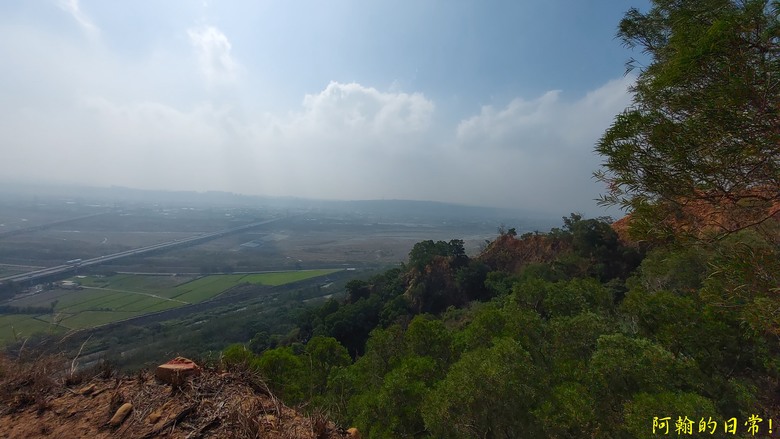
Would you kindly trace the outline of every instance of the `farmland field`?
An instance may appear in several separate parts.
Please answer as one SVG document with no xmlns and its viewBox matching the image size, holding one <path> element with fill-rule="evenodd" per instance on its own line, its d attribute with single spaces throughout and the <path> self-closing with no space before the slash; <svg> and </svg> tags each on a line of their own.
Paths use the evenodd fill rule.
<svg viewBox="0 0 780 439">
<path fill-rule="evenodd" d="M 126 319 L 142 314 L 140 313 L 113 311 L 84 311 L 62 320 L 61 325 L 65 326 L 71 329 L 83 329 Z"/>
<path fill-rule="evenodd" d="M 48 332 L 59 333 L 63 332 L 63 328 L 35 318 L 28 315 L 0 315 L 0 346 L 14 341 L 16 337 L 23 339 L 35 333 L 46 333 Z"/>
<path fill-rule="evenodd" d="M 0 314 L 0 349 L 38 333 L 57 335 L 59 347 L 76 356 L 88 339 L 85 356 L 107 355 L 119 362 L 140 365 L 139 357 L 154 362 L 174 351 L 196 354 L 219 349 L 232 342 L 245 342 L 260 332 L 286 334 L 298 307 L 314 306 L 327 298 L 342 298 L 347 282 L 404 263 L 416 241 L 462 239 L 467 254 L 478 253 L 495 234 L 498 224 L 507 224 L 521 232 L 545 229 L 559 223 L 543 219 L 519 218 L 512 213 L 421 202 L 326 202 L 255 197 L 231 194 L 139 191 L 124 188 L 8 187 L 0 187 L 0 278 L 62 265 L 80 258 L 84 263 L 58 274 L 19 283 L 0 282 L 0 305 L 8 306 L 6 315 Z M 147 253 L 147 245 L 183 242 Z M 67 275 L 78 287 L 61 283 Z M 44 345 L 32 338 L 25 347 Z M 241 227 L 273 219 L 257 226 Z"/>
<path fill-rule="evenodd" d="M 322 276 L 333 273 L 340 270 L 332 269 L 322 269 L 318 270 L 312 270 L 285 272 L 269 273 L 264 273 L 247 275 L 241 279 L 244 282 L 263 285 L 276 286 L 298 281 L 318 276 Z"/>
<path fill-rule="evenodd" d="M 78 276 L 71 279 L 80 285 L 80 289 L 52 289 L 11 301 L 7 305 L 19 307 L 39 307 L 53 309 L 50 313 L 33 315 L 29 314 L 5 315 L 0 316 L 0 345 L 12 341 L 18 336 L 25 337 L 35 333 L 50 331 L 61 332 L 92 327 L 208 300 L 241 283 L 276 286 L 334 273 L 341 269 L 320 269 L 288 272 L 277 272 L 246 274 L 210 275 L 194 279 L 190 276 L 152 276 L 125 274 L 109 276 Z"/>
<path fill-rule="evenodd" d="M 127 290 L 143 292 L 157 292 L 164 289 L 174 287 L 194 279 L 194 276 L 152 276 L 130 275 L 116 275 L 109 277 L 104 277 L 86 276 L 73 279 L 84 286 L 109 288 L 117 290 Z"/>
<path fill-rule="evenodd" d="M 196 303 L 207 299 L 215 295 L 215 292 L 222 292 L 229 288 L 239 284 L 241 279 L 245 275 L 213 275 L 200 278 L 193 281 L 182 284 L 171 290 L 162 292 L 166 297 L 191 303 Z"/>
</svg>

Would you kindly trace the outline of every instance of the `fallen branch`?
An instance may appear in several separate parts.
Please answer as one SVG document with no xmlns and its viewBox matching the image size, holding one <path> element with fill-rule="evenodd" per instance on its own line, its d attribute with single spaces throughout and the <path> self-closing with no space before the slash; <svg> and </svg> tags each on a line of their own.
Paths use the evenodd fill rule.
<svg viewBox="0 0 780 439">
<path fill-rule="evenodd" d="M 191 414 L 197 407 L 199 403 L 194 403 L 180 412 L 173 418 L 169 420 L 159 427 L 141 437 L 143 439 L 150 439 L 157 436 L 163 431 L 172 426 L 181 422 L 185 418 Z"/>
</svg>

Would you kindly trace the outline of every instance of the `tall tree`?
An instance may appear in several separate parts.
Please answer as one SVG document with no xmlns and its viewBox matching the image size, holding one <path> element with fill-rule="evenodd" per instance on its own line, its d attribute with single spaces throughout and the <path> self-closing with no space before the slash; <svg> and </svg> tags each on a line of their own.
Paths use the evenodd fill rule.
<svg viewBox="0 0 780 439">
<path fill-rule="evenodd" d="M 619 206 L 633 211 L 633 226 L 647 225 L 645 232 L 687 231 L 695 234 L 703 228 L 725 234 L 761 223 L 780 212 L 780 27 L 778 20 L 780 0 L 653 0 L 651 9 L 644 14 L 632 8 L 620 23 L 618 36 L 627 47 L 639 49 L 650 57 L 651 62 L 640 69 L 637 81 L 632 90 L 634 97 L 633 105 L 618 117 L 600 140 L 595 150 L 604 157 L 604 170 L 596 172 L 596 178 L 608 185 L 608 192 L 602 199 L 602 204 Z M 637 67 L 638 63 L 632 60 L 628 65 L 629 69 Z"/>
</svg>

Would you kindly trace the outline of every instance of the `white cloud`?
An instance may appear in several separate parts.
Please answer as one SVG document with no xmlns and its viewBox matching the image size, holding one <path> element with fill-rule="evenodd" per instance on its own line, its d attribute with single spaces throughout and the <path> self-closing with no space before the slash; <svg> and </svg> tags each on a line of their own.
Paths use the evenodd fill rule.
<svg viewBox="0 0 780 439">
<path fill-rule="evenodd" d="M 629 76 L 610 81 L 577 101 L 571 102 L 561 101 L 561 90 L 548 91 L 534 100 L 514 99 L 505 108 L 497 110 L 491 106 L 484 106 L 479 114 L 459 122 L 457 129 L 457 137 L 460 145 L 467 147 L 506 148 L 529 151 L 551 149 L 555 150 L 581 146 L 585 141 L 592 145 L 604 130 L 616 111 L 620 111 L 630 103 L 630 99 L 627 88 L 635 79 Z"/>
<path fill-rule="evenodd" d="M 330 82 L 322 91 L 305 96 L 299 109 L 283 115 L 266 115 L 262 117 L 254 117 L 250 127 L 242 132 L 251 145 L 250 154 L 255 159 L 256 171 L 252 174 L 264 190 L 275 195 L 294 194 L 300 196 L 332 198 L 350 198 L 401 197 L 414 191 L 410 185 L 414 178 L 409 174 L 410 162 L 425 160 L 424 142 L 430 135 L 430 126 L 435 107 L 433 102 L 420 93 L 388 92 L 354 83 Z M 427 190 L 417 182 L 420 193 Z"/>
<path fill-rule="evenodd" d="M 221 84 L 234 82 L 237 78 L 239 70 L 239 65 L 233 58 L 231 54 L 232 47 L 230 42 L 226 35 L 214 26 L 204 26 L 197 28 L 192 28 L 187 31 L 191 43 L 196 53 L 202 73 L 208 82 L 212 84 Z"/>
<path fill-rule="evenodd" d="M 368 53 L 358 50 L 337 21 L 306 17 L 290 28 L 288 21 L 268 17 L 298 17 L 292 9 L 261 6 L 235 8 L 211 1 L 142 2 L 126 8 L 87 8 L 92 3 L 76 0 L 53 0 L 40 7 L 33 2 L 0 19 L 0 54 L 5 64 L 0 74 L 0 178 L 51 179 L 89 184 L 118 184 L 145 188 L 219 190 L 264 194 L 336 198 L 415 198 L 549 210 L 595 210 L 593 201 L 600 189 L 590 176 L 601 160 L 593 154 L 594 143 L 630 100 L 626 88 L 633 78 L 615 79 L 575 99 L 558 89 L 527 96 L 505 96 L 506 101 L 491 106 L 463 108 L 479 90 L 505 90 L 512 85 L 501 79 L 489 86 L 468 83 L 477 73 L 435 69 L 412 80 L 410 65 L 365 67 Z M 455 75 L 435 88 L 404 89 L 399 84 L 427 85 L 434 75 Z M 394 62 L 395 48 L 389 45 L 385 62 Z M 457 90 L 443 90 L 446 83 L 466 84 Z M 336 8 L 330 18 L 350 19 Z M 444 58 L 432 64 L 453 65 Z M 410 56 L 408 62 L 419 63 L 419 56 Z M 241 60 L 239 53 L 257 54 Z M 284 47 L 275 43 L 284 35 Z M 261 17 L 267 26 L 256 25 Z"/>
<path fill-rule="evenodd" d="M 421 94 L 388 93 L 354 83 L 344 84 L 332 82 L 319 93 L 306 96 L 298 110 L 285 115 L 257 114 L 236 106 L 216 106 L 206 102 L 187 108 L 151 101 L 121 102 L 100 96 L 86 96 L 65 109 L 43 108 L 24 114 L 15 114 L 0 123 L 7 139 L 18 147 L 7 157 L 16 165 L 5 170 L 10 177 L 30 169 L 41 175 L 76 180 L 91 184 L 117 184 L 147 188 L 214 190 L 330 198 L 373 198 L 383 191 L 389 196 L 408 196 L 420 182 L 411 174 L 407 183 L 395 184 L 411 161 L 422 157 L 412 145 L 420 146 L 419 136 L 425 135 L 435 105 Z M 74 174 L 67 171 L 82 166 L 87 159 L 91 172 Z M 36 131 L 36 124 L 46 124 L 51 130 Z"/>
<path fill-rule="evenodd" d="M 483 107 L 479 113 L 460 122 L 456 130 L 456 139 L 452 154 L 457 156 L 461 167 L 470 179 L 480 182 L 483 188 L 483 199 L 492 204 L 511 204 L 553 211 L 556 209 L 594 211 L 593 202 L 602 189 L 591 177 L 593 171 L 598 168 L 600 159 L 593 152 L 595 144 L 616 115 L 631 103 L 628 88 L 635 80 L 632 76 L 610 81 L 575 101 L 563 101 L 561 91 L 550 91 L 533 100 L 516 98 L 503 108 Z"/>
<path fill-rule="evenodd" d="M 7 179 L 52 179 L 74 183 L 170 189 L 225 190 L 246 193 L 331 198 L 414 198 L 557 211 L 594 211 L 593 201 L 600 189 L 589 177 L 600 161 L 592 152 L 595 140 L 630 100 L 626 88 L 632 78 L 611 81 L 576 100 L 567 100 L 561 91 L 548 91 L 535 98 L 516 98 L 504 106 L 484 107 L 460 121 L 444 121 L 433 99 L 420 92 L 377 88 L 356 82 L 330 82 L 317 91 L 299 95 L 299 104 L 286 111 L 260 112 L 247 100 L 236 98 L 224 88 L 204 88 L 199 73 L 212 85 L 238 81 L 242 67 L 232 58 L 230 40 L 214 27 L 193 28 L 180 46 L 160 46 L 149 56 L 133 59 L 116 56 L 107 45 L 84 46 L 80 40 L 63 38 L 31 27 L 0 27 L 15 37 L 0 41 L 0 52 L 14 69 L 0 70 L 0 80 L 9 85 L 0 104 L 0 175 Z M 186 50 L 188 43 L 195 47 L 202 71 L 193 74 Z M 250 94 L 261 92 L 242 83 Z"/>
<path fill-rule="evenodd" d="M 99 33 L 99 29 L 85 13 L 80 8 L 79 0 L 58 0 L 59 7 L 71 14 L 71 15 L 88 34 L 95 35 Z"/>
<path fill-rule="evenodd" d="M 498 111 L 491 106 L 482 107 L 480 114 L 462 121 L 457 126 L 457 137 L 461 144 L 470 147 L 517 147 L 517 141 L 527 142 L 533 139 L 535 141 L 545 135 L 539 131 L 544 130 L 546 125 L 559 109 L 559 102 L 560 90 L 553 90 L 534 100 L 528 101 L 518 98 L 511 101 L 506 108 Z"/>
<path fill-rule="evenodd" d="M 381 92 L 373 88 L 356 83 L 343 84 L 331 81 L 326 88 L 317 94 L 308 94 L 304 97 L 301 111 L 294 113 L 285 121 L 280 124 L 289 133 L 304 133 L 340 137 L 344 139 L 348 135 L 359 140 L 380 140 L 386 136 L 411 134 L 424 132 L 429 126 L 435 107 L 434 103 L 419 93 L 408 94 L 401 92 Z"/>
</svg>

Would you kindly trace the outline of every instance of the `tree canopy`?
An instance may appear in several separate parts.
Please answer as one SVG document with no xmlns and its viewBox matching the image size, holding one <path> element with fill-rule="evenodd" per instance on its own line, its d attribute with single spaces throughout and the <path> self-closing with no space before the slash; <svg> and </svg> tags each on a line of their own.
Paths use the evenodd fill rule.
<svg viewBox="0 0 780 439">
<path fill-rule="evenodd" d="M 655 228 L 673 222 L 681 229 L 692 231 L 703 226 L 719 232 L 729 233 L 764 221 L 780 211 L 780 50 L 779 0 L 653 0 L 651 9 L 646 14 L 632 8 L 620 23 L 618 36 L 626 46 L 649 55 L 651 63 L 641 67 L 633 92 L 633 105 L 617 117 L 598 143 L 596 151 L 603 156 L 605 169 L 596 173 L 596 178 L 608 185 L 608 192 L 601 200 L 603 204 L 619 206 L 631 210 L 639 221 Z M 640 65 L 632 59 L 628 64 L 629 71 Z M 702 225 L 702 212 L 707 218 Z"/>
</svg>

